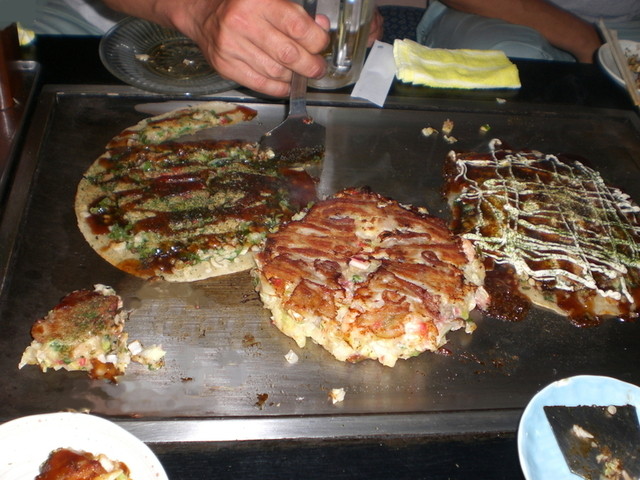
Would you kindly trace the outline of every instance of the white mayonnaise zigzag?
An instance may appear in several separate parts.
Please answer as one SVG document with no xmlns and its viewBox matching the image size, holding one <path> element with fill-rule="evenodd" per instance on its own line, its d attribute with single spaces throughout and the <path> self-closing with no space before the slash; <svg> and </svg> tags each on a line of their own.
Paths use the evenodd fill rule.
<svg viewBox="0 0 640 480">
<path fill-rule="evenodd" d="M 451 151 L 448 161 L 451 173 L 446 189 L 458 223 L 458 231 L 475 245 L 485 258 L 491 258 L 496 264 L 511 265 L 521 282 L 549 290 L 573 292 L 589 289 L 602 298 L 636 304 L 638 268 L 640 264 L 640 208 L 623 192 L 607 185 L 599 173 L 578 161 L 562 162 L 557 156 L 533 151 L 518 152 L 500 149 L 501 141 L 493 140 L 489 154 L 459 154 Z"/>
</svg>

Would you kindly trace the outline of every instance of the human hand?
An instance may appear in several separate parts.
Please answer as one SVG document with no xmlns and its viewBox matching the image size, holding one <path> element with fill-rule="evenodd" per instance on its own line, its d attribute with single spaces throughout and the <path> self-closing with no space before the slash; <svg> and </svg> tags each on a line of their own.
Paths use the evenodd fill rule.
<svg viewBox="0 0 640 480">
<path fill-rule="evenodd" d="M 207 0 L 196 0 L 200 5 L 200 13 L 184 20 L 181 30 L 199 45 L 207 59 L 220 74 L 256 91 L 276 96 L 283 96 L 288 94 L 292 71 L 311 78 L 322 77 L 326 64 L 319 54 L 330 41 L 327 32 L 307 14 L 301 6 L 288 0 L 221 0 L 214 2 Z M 203 3 L 210 6 L 208 10 L 203 10 Z"/>
</svg>

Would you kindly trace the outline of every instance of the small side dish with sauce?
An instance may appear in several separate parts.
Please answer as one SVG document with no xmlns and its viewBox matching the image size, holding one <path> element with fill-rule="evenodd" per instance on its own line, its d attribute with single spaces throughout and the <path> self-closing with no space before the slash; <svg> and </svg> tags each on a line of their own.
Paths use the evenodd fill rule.
<svg viewBox="0 0 640 480">
<path fill-rule="evenodd" d="M 46 461 L 41 465 L 39 474 L 35 480 L 131 480 L 129 468 L 125 463 L 112 459 L 103 454 L 99 454 L 95 455 L 91 453 L 65 448 L 60 448 L 51 452 Z"/>
</svg>

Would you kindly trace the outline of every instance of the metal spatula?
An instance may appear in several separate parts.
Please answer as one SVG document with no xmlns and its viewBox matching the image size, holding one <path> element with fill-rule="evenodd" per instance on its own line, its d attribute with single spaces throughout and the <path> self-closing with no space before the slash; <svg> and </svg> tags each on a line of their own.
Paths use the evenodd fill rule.
<svg viewBox="0 0 640 480">
<path fill-rule="evenodd" d="M 307 114 L 306 101 L 307 78 L 294 73 L 292 78 L 291 87 L 289 109 L 286 119 L 279 125 L 264 135 L 260 140 L 260 144 L 263 149 L 270 148 L 284 160 L 291 159 L 295 161 L 310 159 L 322 155 L 325 143 L 325 127 L 315 122 L 313 118 Z M 318 0 L 303 0 L 304 8 L 310 16 L 314 17 Z"/>
<path fill-rule="evenodd" d="M 640 427 L 635 407 L 630 405 L 621 406 L 578 406 L 574 407 L 558 406 L 545 406 L 544 410 L 558 444 L 571 471 L 584 479 L 595 480 L 613 478 L 640 478 Z M 620 471 L 624 470 L 630 477 L 605 476 L 604 472 L 613 470 L 617 466 Z"/>
</svg>

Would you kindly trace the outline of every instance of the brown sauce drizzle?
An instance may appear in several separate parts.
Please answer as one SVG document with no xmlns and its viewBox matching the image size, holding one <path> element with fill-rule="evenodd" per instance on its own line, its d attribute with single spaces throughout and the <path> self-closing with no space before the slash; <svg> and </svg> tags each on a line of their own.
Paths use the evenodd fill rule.
<svg viewBox="0 0 640 480">
<path fill-rule="evenodd" d="M 95 235 L 108 235 L 112 226 L 119 226 L 132 234 L 146 232 L 167 239 L 155 245 L 154 251 L 142 257 L 140 262 L 129 260 L 119 267 L 128 272 L 142 274 L 155 271 L 171 272 L 177 261 L 191 262 L 198 251 L 215 249 L 222 246 L 242 244 L 247 233 L 267 233 L 274 221 L 285 221 L 302 208 L 316 199 L 315 182 L 305 170 L 279 167 L 276 160 L 259 159 L 250 149 L 246 149 L 247 161 L 226 158 L 230 149 L 243 148 L 246 144 L 236 141 L 205 141 L 180 144 L 170 142 L 144 147 L 134 147 L 119 152 L 118 161 L 105 164 L 108 171 L 97 182 L 108 192 L 112 185 L 119 185 L 117 190 L 95 200 L 89 207 L 91 214 L 87 221 Z M 227 231 L 212 233 L 197 233 L 206 224 L 224 225 L 228 221 L 246 224 L 245 232 L 232 227 Z M 226 203 L 206 200 L 227 191 L 233 199 Z M 126 220 L 132 212 L 142 213 L 141 218 L 133 222 Z M 143 171 L 141 166 L 146 162 L 152 162 L 152 172 Z M 179 203 L 180 208 L 167 208 L 167 202 Z M 222 165 L 215 165 L 215 158 L 221 158 Z M 227 168 L 234 163 L 245 168 Z M 207 156 L 205 163 L 199 158 L 203 153 Z M 156 201 L 160 206 L 154 207 Z"/>
<path fill-rule="evenodd" d="M 492 302 L 482 312 L 488 315 L 504 321 L 517 322 L 524 320 L 527 316 L 532 306 L 531 301 L 520 292 L 517 279 L 511 267 L 500 265 L 493 265 L 492 262 L 488 262 L 485 281 L 485 288 L 490 296 Z M 549 295 L 554 297 L 559 308 L 566 312 L 568 320 L 575 326 L 581 328 L 597 327 L 613 316 L 599 316 L 594 314 L 590 299 L 583 298 L 580 291 L 571 292 L 554 288 L 550 285 L 546 285 Z M 619 306 L 623 311 L 614 318 L 623 321 L 635 321 L 639 315 L 631 310 L 631 304 L 619 302 Z M 633 288 L 632 294 L 636 304 L 640 301 L 640 288 Z"/>
<path fill-rule="evenodd" d="M 524 320 L 530 311 L 531 303 L 526 297 L 519 292 L 516 280 L 510 268 L 502 266 L 496 266 L 487 270 L 485 280 L 484 286 L 489 295 L 491 300 L 484 312 L 492 317 L 511 322 L 518 322 Z"/>
<path fill-rule="evenodd" d="M 603 323 L 605 320 L 613 318 L 610 316 L 600 316 L 593 314 L 588 301 L 584 301 L 581 297 L 579 292 L 575 292 L 557 291 L 557 305 L 567 312 L 569 319 L 574 326 L 583 328 L 596 327 Z M 614 318 L 624 322 L 633 321 L 637 319 L 639 313 L 631 311 L 631 305 L 627 302 L 618 302 L 619 308 L 623 311 Z M 640 300 L 639 295 L 634 295 L 636 305 Z"/>
</svg>

